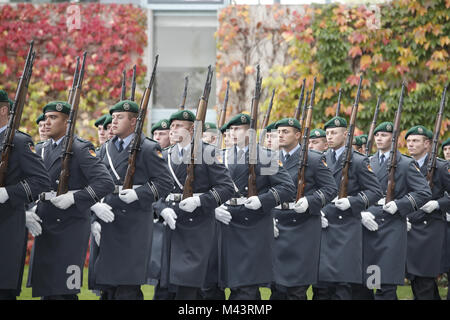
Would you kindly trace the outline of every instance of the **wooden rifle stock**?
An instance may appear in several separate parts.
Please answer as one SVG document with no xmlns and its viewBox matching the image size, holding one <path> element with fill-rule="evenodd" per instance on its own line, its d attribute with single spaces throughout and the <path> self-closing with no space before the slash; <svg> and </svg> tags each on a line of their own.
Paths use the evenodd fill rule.
<svg viewBox="0 0 450 320">
<path fill-rule="evenodd" d="M 340 112 L 341 102 L 341 98 L 342 90 L 340 87 L 339 92 L 337 105 L 336 112 L 336 116 L 339 116 Z"/>
<path fill-rule="evenodd" d="M 230 82 L 228 79 L 227 84 L 226 91 L 224 100 L 222 108 L 220 114 L 218 125 L 218 129 L 221 130 L 222 127 L 225 123 L 227 108 L 228 101 L 229 97 L 229 88 Z M 217 146 L 218 149 L 222 148 L 223 135 L 221 132 L 218 137 Z"/>
<path fill-rule="evenodd" d="M 123 184 L 123 189 L 133 189 L 133 181 L 135 173 L 136 167 L 137 154 L 140 149 L 141 141 L 141 137 L 146 116 L 149 102 L 156 75 L 156 70 L 159 56 L 156 55 L 154 64 L 150 80 L 148 85 L 144 92 L 142 99 L 141 99 L 138 116 L 136 123 L 134 138 L 131 144 L 130 153 L 128 160 L 128 164 L 126 173 Z"/>
<path fill-rule="evenodd" d="M 404 95 L 406 85 L 403 81 L 400 95 L 398 108 L 395 115 L 394 125 L 392 139 L 391 148 L 388 163 L 387 161 L 388 181 L 385 202 L 386 203 L 394 200 L 395 194 L 395 172 L 397 165 L 397 156 L 398 140 L 400 133 L 401 118 Z"/>
<path fill-rule="evenodd" d="M 80 62 L 80 58 L 78 55 L 76 58 L 76 66 L 74 74 L 73 81 L 72 85 L 69 91 L 68 99 L 68 103 L 71 104 L 73 99 L 73 95 L 78 82 L 79 72 Z"/>
<path fill-rule="evenodd" d="M 258 64 L 257 69 L 256 83 L 255 87 L 254 96 L 252 100 L 251 115 L 250 121 L 249 150 L 249 165 L 248 188 L 248 197 L 257 196 L 256 175 L 257 152 L 257 148 L 256 133 L 257 127 L 258 107 L 260 98 L 261 90 L 261 86 L 262 80 L 260 76 L 260 67 Z"/>
<path fill-rule="evenodd" d="M 315 77 L 314 80 L 312 91 L 310 104 L 307 110 L 306 120 L 305 123 L 305 127 L 303 131 L 303 136 L 301 146 L 301 150 L 299 160 L 298 180 L 296 200 L 297 201 L 303 197 L 304 197 L 306 184 L 306 170 L 308 163 L 308 148 L 310 132 L 311 125 L 312 119 L 312 114 L 315 95 L 316 79 Z"/>
<path fill-rule="evenodd" d="M 186 169 L 187 171 L 186 179 L 184 185 L 183 194 L 182 198 L 185 199 L 193 196 L 193 191 L 195 176 L 194 172 L 195 164 L 200 163 L 202 159 L 202 141 L 203 125 L 205 120 L 207 108 L 211 87 L 213 72 L 210 64 L 208 68 L 208 72 L 206 81 L 203 93 L 200 99 L 196 114 L 196 118 L 194 124 L 194 135 L 191 141 L 191 146 L 190 163 L 188 164 Z"/>
<path fill-rule="evenodd" d="M 131 85 L 131 92 L 130 99 L 131 101 L 135 101 L 135 97 L 136 83 L 136 65 L 134 65 L 133 68 L 132 80 Z"/>
<path fill-rule="evenodd" d="M 361 91 L 362 79 L 362 74 L 359 81 L 358 89 L 352 109 L 351 117 L 346 140 L 346 144 L 343 169 L 342 170 L 342 174 L 339 188 L 338 199 L 345 198 L 348 196 L 347 187 L 348 189 L 348 178 L 349 168 L 351 161 L 353 149 L 352 150 L 352 145 L 357 116 L 359 100 Z"/>
<path fill-rule="evenodd" d="M 67 123 L 67 127 L 64 141 L 63 150 L 62 163 L 57 190 L 57 196 L 64 194 L 68 192 L 69 179 L 70 175 L 70 162 L 72 154 L 72 148 L 75 131 L 76 122 L 80 99 L 84 74 L 86 58 L 86 51 L 83 55 L 83 60 L 78 79 L 77 85 L 73 94 L 72 101 L 70 101 L 71 109 Z"/>
<path fill-rule="evenodd" d="M 431 152 L 427 165 L 427 180 L 431 189 L 433 188 L 433 178 L 436 167 L 436 160 L 438 152 L 438 146 L 439 138 L 443 117 L 445 107 L 446 99 L 446 93 L 448 85 L 447 84 L 444 88 L 441 99 L 439 111 L 436 119 L 435 124 L 433 135 L 433 139 L 432 143 Z"/>
<path fill-rule="evenodd" d="M 299 121 L 300 121 L 300 117 L 302 109 L 302 106 L 304 95 L 306 80 L 306 78 L 304 78 L 301 87 L 301 91 L 296 109 L 295 110 L 294 118 Z M 306 99 L 307 101 L 307 98 Z"/>
<path fill-rule="evenodd" d="M 126 99 L 126 71 L 124 68 L 122 75 L 122 80 L 121 93 L 120 100 L 122 101 Z"/>
<path fill-rule="evenodd" d="M 0 187 L 5 187 L 6 183 L 6 176 L 9 163 L 9 157 L 14 146 L 13 143 L 15 135 L 15 130 L 19 128 L 22 113 L 26 98 L 28 86 L 32 72 L 33 65 L 35 54 L 33 50 L 34 42 L 33 39 L 31 42 L 22 74 L 19 79 L 13 105 L 9 113 L 10 114 L 7 127 L 5 131 L 0 163 Z"/>
<path fill-rule="evenodd" d="M 372 149 L 374 137 L 374 131 L 376 127 L 377 120 L 380 107 L 381 96 L 378 96 L 373 118 L 368 135 L 368 139 L 366 144 L 365 151 L 366 156 L 369 156 Z"/>
<path fill-rule="evenodd" d="M 182 101 L 179 109 L 182 110 L 186 109 L 185 108 L 186 99 L 187 95 L 188 81 L 188 76 L 185 77 L 185 82 L 184 89 L 182 97 Z"/>
</svg>

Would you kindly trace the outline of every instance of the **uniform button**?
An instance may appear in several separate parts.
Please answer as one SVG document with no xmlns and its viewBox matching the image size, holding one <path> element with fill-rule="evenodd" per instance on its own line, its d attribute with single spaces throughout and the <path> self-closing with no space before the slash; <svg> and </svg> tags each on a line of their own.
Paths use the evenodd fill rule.
<svg viewBox="0 0 450 320">
<path fill-rule="evenodd" d="M 248 217 L 243 218 L 247 221 L 248 219 Z"/>
<path fill-rule="evenodd" d="M 122 211 L 121 209 L 122 213 L 126 213 L 126 210 L 124 208 Z"/>
<path fill-rule="evenodd" d="M 423 223 L 426 225 L 427 223 L 426 219 Z"/>
<path fill-rule="evenodd" d="M 246 192 L 248 189 L 248 187 L 245 187 Z"/>
<path fill-rule="evenodd" d="M 189 218 L 189 221 L 192 222 L 194 220 L 191 218 Z"/>
<path fill-rule="evenodd" d="M 173 201 L 172 206 L 175 206 L 177 204 L 174 202 Z"/>
<path fill-rule="evenodd" d="M 60 221 L 59 217 L 58 219 L 56 219 L 57 222 L 61 222 Z"/>
<path fill-rule="evenodd" d="M 279 220 L 277 219 L 275 219 L 275 221 L 277 224 Z"/>
<path fill-rule="evenodd" d="M 295 222 L 298 220 L 294 219 L 291 221 Z"/>
<path fill-rule="evenodd" d="M 340 219 L 342 219 L 342 216 L 340 215 L 337 217 Z"/>
<path fill-rule="evenodd" d="M 384 218 L 383 218 L 380 220 L 384 222 Z"/>
</svg>

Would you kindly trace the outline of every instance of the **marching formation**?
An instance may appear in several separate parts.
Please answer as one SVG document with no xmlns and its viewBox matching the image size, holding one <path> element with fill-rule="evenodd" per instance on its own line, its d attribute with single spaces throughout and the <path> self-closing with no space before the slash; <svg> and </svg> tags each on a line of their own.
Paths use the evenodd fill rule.
<svg viewBox="0 0 450 320">
<path fill-rule="evenodd" d="M 450 138 L 438 146 L 446 99 L 446 86 L 443 92 L 434 130 L 418 125 L 408 129 L 405 139 L 410 157 L 398 151 L 405 83 L 402 87 L 395 120 L 377 124 L 380 98 L 375 109 L 374 119 L 367 135 L 355 136 L 362 77 L 349 120 L 339 115 L 341 93 L 336 114 L 321 128 L 312 128 L 316 81 L 308 92 L 304 80 L 294 116 L 269 123 L 275 91 L 262 123 L 258 127 L 258 113 L 262 79 L 258 66 L 250 114 L 242 113 L 226 120 L 229 84 L 217 124 L 205 121 L 213 74 L 210 66 L 196 113 L 185 109 L 187 78 L 179 110 L 151 127 L 152 140 L 142 132 L 157 68 L 158 55 L 155 60 L 151 77 L 139 105 L 135 102 L 136 65 L 128 99 L 124 72 L 120 101 L 94 123 L 98 131 L 98 148 L 75 134 L 78 107 L 82 96 L 86 57 L 78 60 L 68 101 L 49 101 L 36 121 L 41 142 L 34 144 L 30 136 L 18 130 L 35 59 L 32 44 L 13 101 L 0 89 L 0 300 L 17 299 L 22 286 L 28 232 L 34 237 L 27 282 L 34 296 L 46 300 L 76 300 L 80 292 L 85 258 L 89 246 L 88 286 L 104 300 L 143 299 L 141 285 L 154 284 L 154 300 L 226 299 L 225 288 L 229 288 L 229 300 L 260 300 L 260 287 L 270 287 L 272 300 L 306 300 L 311 285 L 314 300 L 397 299 L 396 288 L 409 278 L 415 299 L 440 299 L 436 278 L 450 269 Z M 446 160 L 437 158 L 441 147 Z"/>
</svg>

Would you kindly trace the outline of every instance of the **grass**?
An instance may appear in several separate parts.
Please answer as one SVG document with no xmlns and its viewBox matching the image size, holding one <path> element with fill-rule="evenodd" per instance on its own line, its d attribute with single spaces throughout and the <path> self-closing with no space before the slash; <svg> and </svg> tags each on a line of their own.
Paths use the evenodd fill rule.
<svg viewBox="0 0 450 320">
<path fill-rule="evenodd" d="M 98 300 L 99 297 L 89 290 L 87 285 L 88 273 L 87 269 L 85 267 L 83 277 L 83 285 L 81 289 L 81 293 L 79 295 L 79 300 Z M 28 272 L 28 266 L 26 266 L 24 272 L 21 295 L 17 298 L 20 300 L 37 300 L 40 298 L 32 298 L 32 288 L 25 288 Z M 413 299 L 413 295 L 411 289 L 409 285 L 403 286 L 398 286 L 397 293 L 399 300 L 409 300 Z M 154 293 L 154 287 L 150 285 L 144 285 L 141 287 L 143 292 L 145 300 L 152 300 Z M 260 288 L 261 294 L 263 300 L 267 300 L 270 296 L 270 289 L 266 288 Z M 446 299 L 447 291 L 447 287 L 439 287 L 439 291 L 442 299 Z M 310 300 L 312 296 L 312 291 L 309 287 L 307 294 Z M 226 289 L 226 296 L 228 297 L 229 293 L 229 289 Z"/>
</svg>

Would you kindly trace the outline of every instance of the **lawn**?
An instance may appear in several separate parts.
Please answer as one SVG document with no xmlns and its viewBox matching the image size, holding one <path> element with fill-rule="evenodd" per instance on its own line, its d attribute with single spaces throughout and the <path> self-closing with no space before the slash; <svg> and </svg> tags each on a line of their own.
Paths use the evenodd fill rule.
<svg viewBox="0 0 450 320">
<path fill-rule="evenodd" d="M 88 273 L 87 269 L 85 267 L 83 277 L 83 285 L 81 289 L 81 293 L 79 295 L 79 300 L 97 300 L 100 298 L 86 288 L 89 286 L 87 285 Z M 25 287 L 28 271 L 28 266 L 25 266 L 21 295 L 17 299 L 21 300 L 40 299 L 38 298 L 32 298 L 31 288 L 27 288 Z M 397 290 L 397 294 L 400 300 L 408 300 L 413 299 L 412 292 L 410 286 L 407 285 L 403 286 L 399 286 Z M 143 285 L 142 288 L 144 295 L 144 300 L 152 300 L 154 292 L 153 286 L 149 285 Z M 263 300 L 268 300 L 270 293 L 270 289 L 264 288 L 260 289 L 262 296 Z M 447 291 L 447 287 L 440 287 L 439 290 L 442 299 L 446 299 Z M 311 299 L 312 295 L 311 287 L 308 291 L 308 299 Z M 227 288 L 226 293 L 228 298 L 229 291 Z"/>
</svg>

